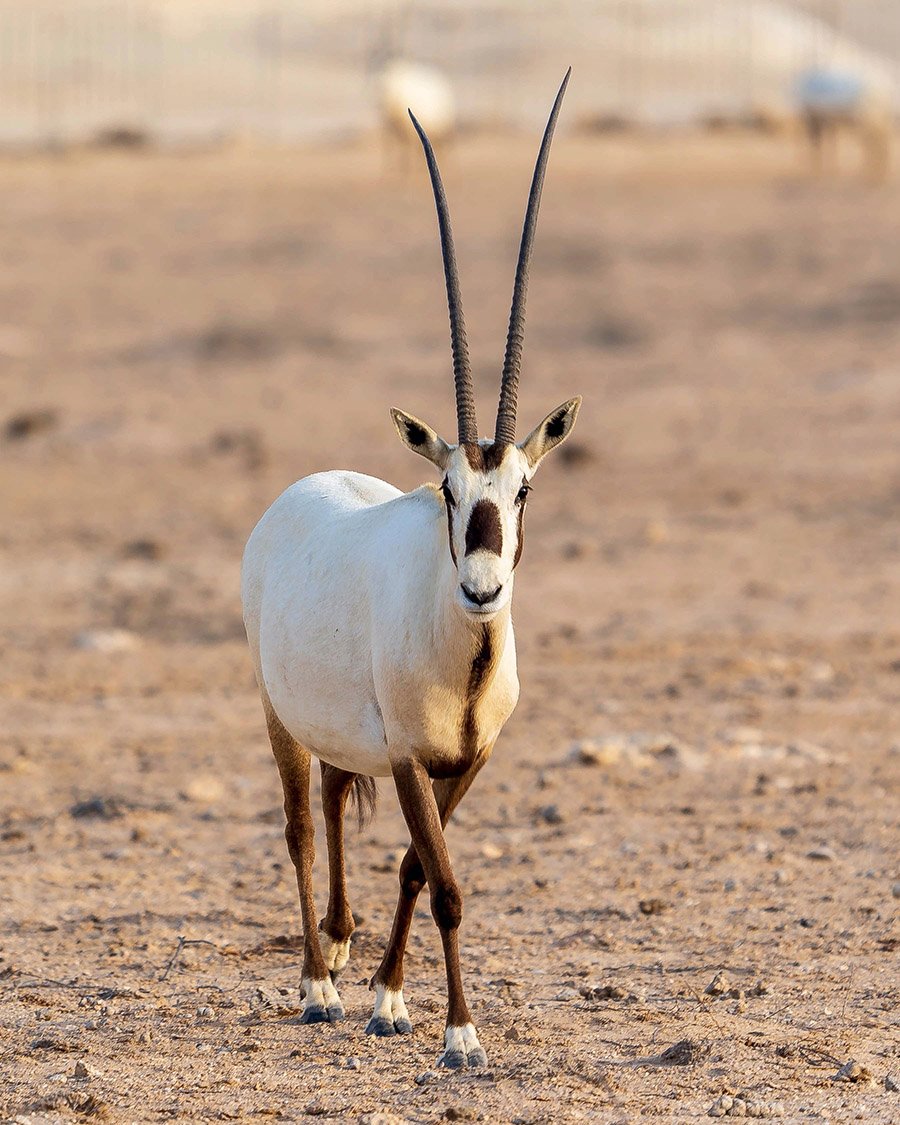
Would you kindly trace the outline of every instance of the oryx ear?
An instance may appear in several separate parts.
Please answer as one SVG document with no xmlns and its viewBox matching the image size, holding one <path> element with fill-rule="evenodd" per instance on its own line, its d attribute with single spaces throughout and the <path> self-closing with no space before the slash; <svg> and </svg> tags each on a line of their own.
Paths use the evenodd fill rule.
<svg viewBox="0 0 900 1125">
<path fill-rule="evenodd" d="M 441 470 L 446 469 L 450 456 L 450 447 L 428 425 L 411 415 L 396 408 L 391 408 L 391 416 L 401 440 L 408 448 L 426 458 Z"/>
<path fill-rule="evenodd" d="M 582 400 L 581 396 L 576 396 L 552 411 L 519 445 L 533 469 L 535 468 L 546 454 L 566 439 L 574 426 Z"/>
</svg>

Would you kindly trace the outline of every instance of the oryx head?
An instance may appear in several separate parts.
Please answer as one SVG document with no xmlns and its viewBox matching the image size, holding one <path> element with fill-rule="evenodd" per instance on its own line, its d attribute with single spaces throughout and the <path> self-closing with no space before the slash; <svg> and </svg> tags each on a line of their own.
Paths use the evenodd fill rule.
<svg viewBox="0 0 900 1125">
<path fill-rule="evenodd" d="M 441 489 L 446 510 L 450 553 L 458 572 L 457 596 L 462 607 L 473 616 L 490 616 L 505 606 L 511 597 L 513 572 L 522 552 L 524 511 L 532 477 L 544 456 L 570 434 L 582 399 L 575 397 L 553 410 L 521 443 L 515 440 L 517 396 L 523 342 L 528 273 L 542 188 L 553 133 L 569 77 L 567 72 L 553 105 L 535 167 L 519 253 L 502 376 L 494 440 L 478 439 L 473 387 L 448 206 L 432 146 L 415 117 L 410 114 L 425 151 L 437 209 L 449 309 L 458 424 L 458 445 L 449 445 L 430 426 L 397 408 L 391 412 L 401 440 L 412 450 L 429 459 L 443 474 Z"/>
</svg>

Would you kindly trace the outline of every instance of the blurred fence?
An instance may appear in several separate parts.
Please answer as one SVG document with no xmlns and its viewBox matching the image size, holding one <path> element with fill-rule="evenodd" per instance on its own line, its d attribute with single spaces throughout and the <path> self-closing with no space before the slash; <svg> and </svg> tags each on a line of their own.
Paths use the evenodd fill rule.
<svg viewBox="0 0 900 1125">
<path fill-rule="evenodd" d="M 896 99 L 900 36 L 900 0 L 425 0 L 410 2 L 361 0 L 0 0 L 0 144 L 37 144 L 83 140 L 108 129 L 136 129 L 170 142 L 244 133 L 285 140 L 347 135 L 372 127 L 376 121 L 375 86 L 378 68 L 394 55 L 440 66 L 456 86 L 463 120 L 473 124 L 530 126 L 542 118 L 548 95 L 569 62 L 577 68 L 568 103 L 570 121 L 611 118 L 664 123 L 711 117 L 738 117 L 789 103 L 792 82 L 806 67 L 826 66 L 854 72 Z"/>
</svg>

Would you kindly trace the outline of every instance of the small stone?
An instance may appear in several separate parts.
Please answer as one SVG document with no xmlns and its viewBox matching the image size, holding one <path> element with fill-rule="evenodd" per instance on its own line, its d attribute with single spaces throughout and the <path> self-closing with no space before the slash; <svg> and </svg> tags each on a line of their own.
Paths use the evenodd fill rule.
<svg viewBox="0 0 900 1125">
<path fill-rule="evenodd" d="M 734 1117 L 767 1118 L 782 1117 L 784 1113 L 784 1105 L 780 1102 L 766 1102 L 755 1099 L 746 1091 L 734 1096 L 725 1094 L 715 1101 L 708 1111 L 708 1116 L 719 1117 Z"/>
<path fill-rule="evenodd" d="M 851 1058 L 832 1076 L 832 1081 L 844 1081 L 864 1085 L 869 1085 L 873 1084 L 873 1079 L 871 1073 L 868 1069 Z"/>
<path fill-rule="evenodd" d="M 207 804 L 219 801 L 225 796 L 225 788 L 223 784 L 216 776 L 200 774 L 193 778 L 183 790 L 183 798 L 196 803 Z"/>
<path fill-rule="evenodd" d="M 468 1106 L 449 1106 L 444 1113 L 444 1118 L 451 1121 L 474 1121 L 480 1119 L 480 1114 L 474 1107 Z"/>
<path fill-rule="evenodd" d="M 817 683 L 831 683 L 836 677 L 835 669 L 828 663 L 823 661 L 812 664 L 809 669 L 809 675 L 810 679 Z"/>
<path fill-rule="evenodd" d="M 372 864 L 372 870 L 384 873 L 391 873 L 396 872 L 404 857 L 405 852 L 398 849 L 387 851 L 383 861 Z"/>
<path fill-rule="evenodd" d="M 570 987 L 564 987 L 556 994 L 555 999 L 558 1001 L 569 1001 L 579 999 L 581 995 L 577 989 Z"/>
<path fill-rule="evenodd" d="M 563 823 L 564 818 L 558 807 L 554 804 L 536 809 L 535 818 L 542 820 L 549 825 L 558 825 Z"/>
<path fill-rule="evenodd" d="M 705 994 L 716 996 L 720 996 L 728 994 L 732 989 L 732 983 L 728 975 L 724 970 L 719 970 L 714 977 L 704 990 Z"/>
<path fill-rule="evenodd" d="M 586 766 L 607 766 L 615 764 L 621 759 L 623 748 L 621 744 L 613 740 L 582 739 L 572 744 L 567 760 L 575 764 Z"/>
<path fill-rule="evenodd" d="M 215 1013 L 212 1007 L 205 1005 L 197 1008 L 197 1017 L 200 1019 L 209 1019 L 214 1017 Z"/>
<path fill-rule="evenodd" d="M 504 850 L 495 844 L 488 842 L 483 845 L 481 849 L 481 853 L 484 858 L 491 860 L 501 859 L 504 854 Z"/>
<path fill-rule="evenodd" d="M 56 427 L 59 419 L 57 411 L 51 408 L 39 408 L 28 410 L 11 416 L 5 421 L 4 432 L 8 441 L 19 441 L 39 433 L 50 431 Z M 5 355 L 11 354 L 6 348 L 1 348 Z"/>
<path fill-rule="evenodd" d="M 900 882 L 895 882 L 892 887 L 892 896 L 896 899 L 900 899 Z"/>
<path fill-rule="evenodd" d="M 127 803 L 115 797 L 95 796 L 81 801 L 70 807 L 69 812 L 74 819 L 94 819 L 111 820 L 123 816 L 127 807 Z"/>
<path fill-rule="evenodd" d="M 73 1075 L 77 1079 L 86 1079 L 100 1077 L 99 1071 L 92 1066 L 90 1066 L 80 1059 L 75 1065 Z"/>
<path fill-rule="evenodd" d="M 586 999 L 593 1001 L 610 1000 L 623 1001 L 632 997 L 623 987 L 612 985 L 597 985 L 593 986 L 583 986 L 580 990 L 582 996 Z"/>
<path fill-rule="evenodd" d="M 141 644 L 141 639 L 136 633 L 123 629 L 98 629 L 79 632 L 73 639 L 73 646 L 77 649 L 105 654 L 115 654 L 137 650 Z"/>
<path fill-rule="evenodd" d="M 689 1039 L 684 1039 L 679 1041 L 662 1051 L 658 1057 L 661 1062 L 668 1065 L 686 1066 L 696 1061 L 697 1055 L 697 1050 L 693 1041 Z"/>
<path fill-rule="evenodd" d="M 159 561 L 165 555 L 165 548 L 160 542 L 147 538 L 139 538 L 126 542 L 121 549 L 121 556 L 126 559 L 137 559 L 149 561 Z"/>
<path fill-rule="evenodd" d="M 347 1069 L 358 1070 L 361 1068 L 361 1060 L 357 1057 L 354 1056 L 347 1058 L 345 1065 Z"/>
<path fill-rule="evenodd" d="M 647 544 L 653 546 L 660 545 L 668 541 L 670 534 L 668 525 L 662 520 L 649 520 L 644 528 L 644 539 Z"/>
<path fill-rule="evenodd" d="M 359 1125 L 405 1125 L 406 1119 L 397 1116 L 388 1112 L 382 1111 L 362 1114 L 357 1120 Z"/>
<path fill-rule="evenodd" d="M 641 913 L 648 916 L 661 914 L 668 908 L 668 904 L 658 897 L 639 900 L 639 909 Z"/>
<path fill-rule="evenodd" d="M 434 1070 L 428 1070 L 416 1076 L 415 1081 L 416 1084 L 421 1086 L 431 1084 L 439 1079 L 439 1075 Z"/>
<path fill-rule="evenodd" d="M 884 1087 L 886 1091 L 893 1092 L 900 1092 L 900 1081 L 894 1078 L 891 1074 L 887 1074 L 884 1079 Z"/>
<path fill-rule="evenodd" d="M 810 850 L 807 854 L 807 858 L 820 861 L 834 861 L 836 856 L 833 850 L 826 846 L 821 846 Z"/>
<path fill-rule="evenodd" d="M 764 735 L 760 729 L 750 726 L 737 726 L 725 731 L 724 738 L 729 742 L 737 744 L 758 744 L 762 743 Z"/>
</svg>

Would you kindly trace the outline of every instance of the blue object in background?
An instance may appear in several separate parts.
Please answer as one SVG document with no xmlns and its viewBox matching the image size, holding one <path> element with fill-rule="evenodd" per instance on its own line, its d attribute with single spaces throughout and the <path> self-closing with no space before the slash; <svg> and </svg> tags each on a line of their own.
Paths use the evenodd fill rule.
<svg viewBox="0 0 900 1125">
<path fill-rule="evenodd" d="M 796 87 L 797 98 L 802 108 L 808 111 L 833 112 L 848 111 L 857 107 L 865 91 L 864 80 L 853 74 L 821 69 L 814 69 L 803 73 L 798 79 Z"/>
</svg>

